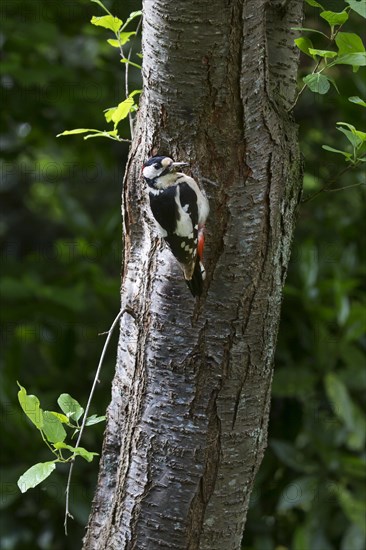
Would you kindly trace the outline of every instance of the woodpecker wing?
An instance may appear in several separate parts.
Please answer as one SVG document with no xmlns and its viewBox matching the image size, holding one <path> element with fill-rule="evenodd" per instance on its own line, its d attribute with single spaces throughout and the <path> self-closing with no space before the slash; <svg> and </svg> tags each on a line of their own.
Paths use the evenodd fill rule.
<svg viewBox="0 0 366 550">
<path fill-rule="evenodd" d="M 166 189 L 158 194 L 150 193 L 150 201 L 151 209 L 156 220 L 163 230 L 162 235 L 176 258 L 181 265 L 186 279 L 191 279 L 194 271 L 197 255 L 198 233 L 198 212 L 196 195 L 189 185 L 182 180 L 185 178 L 179 178 L 177 184 Z"/>
</svg>

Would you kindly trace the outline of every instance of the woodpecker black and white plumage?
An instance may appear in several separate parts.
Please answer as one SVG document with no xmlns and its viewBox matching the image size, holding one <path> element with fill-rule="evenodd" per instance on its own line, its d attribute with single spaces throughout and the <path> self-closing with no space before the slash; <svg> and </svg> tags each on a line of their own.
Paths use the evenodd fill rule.
<svg viewBox="0 0 366 550">
<path fill-rule="evenodd" d="M 160 235 L 165 241 L 182 268 L 186 282 L 193 296 L 198 296 L 202 294 L 203 284 L 205 277 L 205 271 L 202 261 L 204 242 L 204 227 L 209 211 L 208 200 L 194 179 L 176 170 L 189 164 L 185 162 L 174 162 L 171 158 L 163 156 L 150 157 L 144 164 L 142 173 L 148 189 L 151 209 L 157 225 Z"/>
</svg>

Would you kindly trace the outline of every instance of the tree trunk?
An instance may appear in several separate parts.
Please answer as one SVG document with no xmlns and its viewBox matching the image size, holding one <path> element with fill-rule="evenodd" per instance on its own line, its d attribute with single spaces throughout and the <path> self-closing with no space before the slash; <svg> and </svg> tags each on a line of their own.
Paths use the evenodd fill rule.
<svg viewBox="0 0 366 550">
<path fill-rule="evenodd" d="M 144 0 L 143 65 L 144 95 L 125 179 L 123 203 L 125 248 L 122 294 L 122 316 L 118 356 L 97 487 L 85 541 L 84 549 L 240 549 L 251 489 L 266 445 L 273 358 L 280 313 L 281 294 L 287 267 L 301 185 L 301 170 L 296 127 L 287 112 L 295 97 L 298 56 L 294 48 L 291 27 L 301 25 L 302 1 L 205 0 L 201 1 Z M 141 174 L 141 164 L 153 150 L 191 163 L 191 173 L 208 193 L 211 210 L 207 225 L 205 261 L 207 278 L 204 296 L 195 302 L 186 287 L 180 269 L 167 247 L 157 238 Z"/>
</svg>

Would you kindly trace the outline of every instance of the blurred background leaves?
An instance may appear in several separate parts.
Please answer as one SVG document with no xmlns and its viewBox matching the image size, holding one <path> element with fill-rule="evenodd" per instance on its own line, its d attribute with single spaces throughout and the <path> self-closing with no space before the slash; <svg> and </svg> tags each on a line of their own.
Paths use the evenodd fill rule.
<svg viewBox="0 0 366 550">
<path fill-rule="evenodd" d="M 17 403 L 17 381 L 39 396 L 45 408 L 54 410 L 58 395 L 66 391 L 85 404 L 103 343 L 97 334 L 108 329 L 119 308 L 121 249 L 120 194 L 128 146 L 105 139 L 84 142 L 79 136 L 56 139 L 56 134 L 75 127 L 103 127 L 103 109 L 117 105 L 123 98 L 124 86 L 118 51 L 107 45 L 105 32 L 88 23 L 93 15 L 101 15 L 89 0 L 44 1 L 2 0 L 1 9 L 1 159 L 1 321 L 2 348 L 0 394 L 2 412 L 1 487 L 1 547 L 5 549 L 80 549 L 97 475 L 97 463 L 76 465 L 71 493 L 73 520 L 68 539 L 63 536 L 64 493 L 67 473 L 61 468 L 44 484 L 21 496 L 15 481 L 32 463 L 50 459 Z M 366 345 L 364 236 L 365 232 L 365 174 L 360 170 L 346 172 L 333 188 L 358 185 L 342 191 L 322 193 L 301 206 L 285 292 L 276 361 L 268 447 L 252 497 L 243 546 L 244 550 L 364 550 L 365 520 L 365 418 L 364 401 L 366 386 L 365 351 Z M 360 76 L 341 66 L 335 68 L 340 95 L 333 89 L 324 98 L 305 91 L 296 109 L 306 167 L 304 197 L 320 189 L 343 168 L 342 159 L 321 149 L 323 142 L 336 148 L 341 135 L 334 126 L 341 119 L 363 129 L 360 122 L 365 110 L 347 101 L 348 96 L 366 97 L 366 84 Z M 103 414 L 108 404 L 118 335 L 113 336 L 91 413 Z M 110 11 L 123 20 L 141 5 L 134 1 L 105 1 Z M 97 425 L 87 431 L 83 442 L 88 449 L 101 451 L 103 425 Z M 308 7 L 309 26 L 321 28 L 317 9 Z M 139 87 L 137 72 L 132 72 L 132 89 Z M 128 122 L 122 123 L 119 134 L 128 136 Z M 361 32 L 362 18 L 351 23 Z M 325 3 L 330 10 L 340 3 Z"/>
</svg>

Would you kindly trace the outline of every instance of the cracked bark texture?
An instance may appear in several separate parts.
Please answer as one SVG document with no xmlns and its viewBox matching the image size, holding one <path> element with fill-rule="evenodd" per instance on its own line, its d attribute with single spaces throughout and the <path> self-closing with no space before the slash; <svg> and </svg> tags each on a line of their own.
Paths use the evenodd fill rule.
<svg viewBox="0 0 366 550">
<path fill-rule="evenodd" d="M 116 372 L 113 383 L 98 482 L 83 548 L 88 549 L 240 549 L 251 489 L 266 445 L 273 361 L 284 284 L 301 185 L 301 165 L 297 141 L 297 129 L 287 111 L 295 98 L 298 57 L 294 47 L 292 27 L 301 25 L 302 1 L 204 0 L 199 1 L 147 0 L 143 1 L 143 71 L 144 93 L 124 183 L 123 204 L 125 251 L 122 287 L 122 308 L 128 308 L 122 317 Z M 177 159 L 191 162 L 191 173 L 207 191 L 211 209 L 207 227 L 205 260 L 207 280 L 204 296 L 195 303 L 171 254 L 156 236 L 141 175 L 141 165 L 153 149 Z"/>
</svg>

